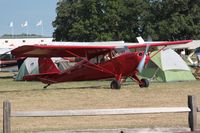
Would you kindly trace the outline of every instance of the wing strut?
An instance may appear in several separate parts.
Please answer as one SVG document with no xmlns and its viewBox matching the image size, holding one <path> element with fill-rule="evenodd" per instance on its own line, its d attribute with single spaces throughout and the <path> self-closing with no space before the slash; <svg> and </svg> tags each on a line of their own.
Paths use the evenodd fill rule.
<svg viewBox="0 0 200 133">
<path fill-rule="evenodd" d="M 93 66 L 89 66 L 85 64 L 81 64 L 89 68 L 97 70 L 102 72 L 109 73 L 115 75 L 117 75 L 112 72 L 102 67 L 91 63 L 86 59 L 68 50 L 65 51 L 72 55 L 78 57 L 92 65 Z"/>
<path fill-rule="evenodd" d="M 168 46 L 164 46 L 160 49 L 149 58 L 151 58 L 155 56 L 157 54 L 162 50 Z"/>
</svg>

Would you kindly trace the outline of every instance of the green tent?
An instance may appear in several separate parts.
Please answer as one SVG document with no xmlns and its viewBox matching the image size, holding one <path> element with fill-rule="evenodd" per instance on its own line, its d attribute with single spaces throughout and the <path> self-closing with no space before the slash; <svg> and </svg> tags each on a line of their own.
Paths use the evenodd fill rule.
<svg viewBox="0 0 200 133">
<path fill-rule="evenodd" d="M 177 81 L 195 80 L 195 78 L 192 73 L 190 69 L 181 57 L 174 51 L 170 49 L 169 49 L 162 51 L 152 57 L 145 69 L 144 69 L 140 75 L 143 77 L 145 77 L 151 80 L 164 82 Z M 154 55 L 157 51 L 151 53 L 151 55 Z"/>
</svg>

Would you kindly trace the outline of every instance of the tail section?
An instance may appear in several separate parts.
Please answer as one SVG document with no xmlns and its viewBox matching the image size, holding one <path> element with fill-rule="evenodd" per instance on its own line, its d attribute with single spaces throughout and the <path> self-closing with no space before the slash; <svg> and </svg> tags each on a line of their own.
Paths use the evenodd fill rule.
<svg viewBox="0 0 200 133">
<path fill-rule="evenodd" d="M 44 82 L 42 83 L 49 84 L 57 82 L 53 80 L 55 80 L 54 77 L 58 75 L 60 72 L 60 71 L 56 66 L 51 59 L 52 58 L 40 58 L 38 59 L 39 69 L 39 74 L 37 74 L 27 75 L 23 77 L 23 80 L 30 81 L 34 81 L 38 80 Z"/>
<path fill-rule="evenodd" d="M 39 66 L 39 72 L 40 74 L 49 73 L 59 73 L 60 71 L 56 66 L 51 59 L 52 58 L 39 58 L 38 62 Z"/>
<path fill-rule="evenodd" d="M 136 38 L 139 43 L 145 43 L 145 42 L 141 36 L 137 37 Z"/>
</svg>

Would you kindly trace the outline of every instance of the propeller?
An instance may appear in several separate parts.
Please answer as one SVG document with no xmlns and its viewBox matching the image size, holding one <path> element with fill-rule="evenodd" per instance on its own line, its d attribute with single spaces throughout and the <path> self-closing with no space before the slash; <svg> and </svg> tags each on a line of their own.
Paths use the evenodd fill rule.
<svg viewBox="0 0 200 133">
<path fill-rule="evenodd" d="M 146 48 L 143 56 L 140 62 L 137 67 L 137 70 L 141 73 L 144 68 L 145 62 L 147 55 L 150 45 L 150 43 L 146 43 Z M 152 40 L 152 39 L 149 35 L 148 37 L 148 42 L 151 42 Z M 144 40 L 143 41 L 144 43 Z"/>
</svg>

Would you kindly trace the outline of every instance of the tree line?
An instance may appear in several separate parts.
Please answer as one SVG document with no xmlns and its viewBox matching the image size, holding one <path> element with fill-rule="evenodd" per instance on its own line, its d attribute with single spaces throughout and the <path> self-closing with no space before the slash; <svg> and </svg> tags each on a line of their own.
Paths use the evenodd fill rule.
<svg viewBox="0 0 200 133">
<path fill-rule="evenodd" d="M 101 41 L 118 40 L 122 40 L 130 42 L 133 42 L 137 36 L 142 36 L 143 38 L 147 38 L 147 36 L 151 36 L 155 40 L 172 40 L 195 39 L 200 39 L 200 0 L 62 0 L 57 3 L 56 11 L 57 15 L 55 19 L 52 24 L 55 29 L 53 36 L 57 41 Z"/>
</svg>

